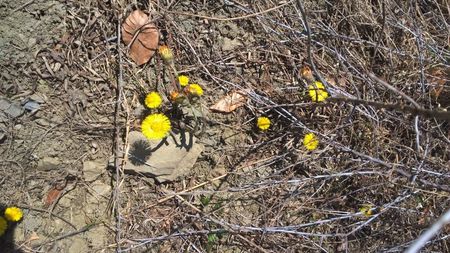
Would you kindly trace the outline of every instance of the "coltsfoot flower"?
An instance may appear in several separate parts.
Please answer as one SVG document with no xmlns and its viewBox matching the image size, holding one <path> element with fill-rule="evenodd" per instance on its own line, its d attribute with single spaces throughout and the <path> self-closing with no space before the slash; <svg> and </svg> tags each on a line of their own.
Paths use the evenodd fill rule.
<svg viewBox="0 0 450 253">
<path fill-rule="evenodd" d="M 189 81 L 189 77 L 185 75 L 180 75 L 178 78 L 178 79 L 180 86 L 184 87 L 188 85 Z"/>
<path fill-rule="evenodd" d="M 4 233 L 5 235 L 5 233 L 7 229 L 7 223 L 6 219 L 0 216 L 0 238 Z"/>
<path fill-rule="evenodd" d="M 311 98 L 313 102 L 321 102 L 325 100 L 329 95 L 324 86 L 321 82 L 317 81 L 315 81 L 314 84 L 308 86 L 309 95 Z"/>
<path fill-rule="evenodd" d="M 162 59 L 167 62 L 171 62 L 173 59 L 173 55 L 172 51 L 169 47 L 165 45 L 161 45 L 158 50 L 160 55 L 161 55 Z"/>
<path fill-rule="evenodd" d="M 270 127 L 271 123 L 270 119 L 266 117 L 259 117 L 257 120 L 257 125 L 259 129 L 265 131 L 263 130 L 267 130 Z"/>
<path fill-rule="evenodd" d="M 159 113 L 160 114 L 152 114 L 146 117 L 143 121 L 141 127 L 142 132 L 145 137 L 151 140 L 156 140 L 161 139 L 167 136 L 171 128 L 171 124 L 169 118 L 163 114 Z"/>
<path fill-rule="evenodd" d="M 364 216 L 369 217 L 373 214 L 372 209 L 373 208 L 369 205 L 365 205 L 360 208 L 359 209 L 359 210 Z"/>
<path fill-rule="evenodd" d="M 319 141 L 315 134 L 313 133 L 309 133 L 305 135 L 303 140 L 303 144 L 307 150 L 315 150 L 317 147 L 319 143 Z"/>
<path fill-rule="evenodd" d="M 16 207 L 7 207 L 4 213 L 5 218 L 10 221 L 15 222 L 17 222 L 21 220 L 23 215 L 22 210 Z"/>
<path fill-rule="evenodd" d="M 161 96 L 156 92 L 151 92 L 146 96 L 145 100 L 145 104 L 147 107 L 152 109 L 157 108 L 161 106 L 162 100 Z"/>
<path fill-rule="evenodd" d="M 196 84 L 190 84 L 188 87 L 187 91 L 191 94 L 197 96 L 202 96 L 204 92 L 203 91 L 202 87 L 200 85 Z"/>
</svg>

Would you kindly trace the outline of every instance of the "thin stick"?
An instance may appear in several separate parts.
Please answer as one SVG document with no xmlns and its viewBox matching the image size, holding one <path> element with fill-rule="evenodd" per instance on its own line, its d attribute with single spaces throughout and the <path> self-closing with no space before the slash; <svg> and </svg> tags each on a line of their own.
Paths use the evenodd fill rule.
<svg viewBox="0 0 450 253">
<path fill-rule="evenodd" d="M 292 0 L 285 3 L 268 9 L 258 12 L 242 16 L 234 17 L 230 18 L 214 17 L 200 15 L 188 13 L 174 11 L 170 11 L 166 10 L 167 13 L 171 13 L 172 14 L 188 16 L 217 21 L 231 21 L 244 19 L 253 17 L 266 13 L 276 10 L 287 5 L 291 4 L 294 0 Z"/>
<path fill-rule="evenodd" d="M 310 28 L 306 17 L 306 13 L 300 0 L 297 0 L 296 2 L 301 14 L 301 17 L 303 21 L 307 35 L 307 47 L 308 59 L 309 63 L 311 66 L 314 73 L 318 76 L 320 81 L 326 86 L 328 86 L 328 82 L 325 80 L 317 69 L 314 62 L 312 54 L 312 50 L 311 46 L 312 44 L 312 40 L 311 36 L 312 33 Z"/>
<path fill-rule="evenodd" d="M 194 190 L 210 183 L 214 181 L 218 180 L 227 176 L 229 174 L 227 173 L 212 179 L 199 184 L 181 191 L 180 192 L 174 193 L 157 201 L 156 203 L 148 207 L 149 208 L 153 207 L 164 202 L 173 198 L 178 195 Z"/>
<path fill-rule="evenodd" d="M 447 210 L 445 214 L 441 216 L 437 222 L 435 223 L 424 233 L 411 245 L 405 253 L 415 253 L 419 252 L 422 247 L 425 246 L 430 239 L 437 234 L 442 227 L 450 222 L 450 209 L 448 210 Z"/>
<path fill-rule="evenodd" d="M 407 100 L 417 108 L 421 108 L 421 106 L 414 100 L 403 92 L 397 89 L 383 80 L 379 78 L 372 73 L 368 73 L 368 76 L 384 86 L 388 89 L 397 94 L 401 96 Z"/>
<path fill-rule="evenodd" d="M 419 115 L 430 118 L 434 118 L 449 121 L 450 123 L 450 112 L 444 111 L 431 110 L 408 106 L 401 104 L 390 104 L 372 101 L 342 97 L 333 97 L 328 99 L 328 101 L 335 102 L 346 102 L 356 104 L 360 104 L 364 105 L 373 106 L 377 108 L 381 108 L 385 109 L 396 110 L 413 114 L 414 115 Z"/>
<path fill-rule="evenodd" d="M 121 165 L 119 157 L 120 155 L 120 146 L 119 142 L 120 132 L 120 124 L 119 120 L 121 107 L 121 98 L 123 86 L 123 81 L 122 58 L 122 52 L 120 46 L 120 40 L 117 40 L 118 60 L 118 74 L 116 95 L 115 116 L 115 138 L 114 155 L 115 153 L 114 165 L 116 169 L 115 173 L 116 179 L 114 193 L 114 211 L 116 214 L 116 234 L 115 238 L 117 245 L 117 251 L 120 251 L 121 232 L 120 205 L 119 199 L 120 189 L 120 172 L 121 174 L 120 165 Z M 121 16 L 119 14 L 117 24 L 117 34 L 118 38 L 121 38 Z"/>
<path fill-rule="evenodd" d="M 44 242 L 36 246 L 36 248 L 44 245 L 50 243 L 67 238 L 78 234 L 83 233 L 87 231 L 88 231 L 100 223 L 91 223 L 93 224 L 89 224 L 76 231 L 73 231 L 55 238 L 46 242 Z"/>
<path fill-rule="evenodd" d="M 379 83 L 393 92 L 400 95 L 401 96 L 407 100 L 412 104 L 418 109 L 422 108 L 421 107 L 417 102 L 403 92 L 397 89 L 391 85 L 384 81 L 379 78 L 372 73 L 368 73 L 369 77 L 375 80 Z M 420 138 L 419 123 L 419 119 L 418 115 L 416 115 L 414 121 L 414 129 L 416 133 L 416 151 L 419 153 L 421 149 L 420 144 Z"/>
<path fill-rule="evenodd" d="M 28 206 L 20 205 L 18 205 L 19 208 L 26 209 L 30 210 L 44 213 L 48 213 L 48 210 L 41 209 Z M 63 221 L 69 225 L 73 228 L 76 229 L 76 227 L 66 219 L 58 215 L 54 214 L 51 215 L 57 218 L 58 218 Z"/>
<path fill-rule="evenodd" d="M 10 12 L 10 16 L 11 15 L 16 12 L 26 7 L 34 2 L 36 0 L 31 0 L 27 2 L 17 8 Z"/>
</svg>

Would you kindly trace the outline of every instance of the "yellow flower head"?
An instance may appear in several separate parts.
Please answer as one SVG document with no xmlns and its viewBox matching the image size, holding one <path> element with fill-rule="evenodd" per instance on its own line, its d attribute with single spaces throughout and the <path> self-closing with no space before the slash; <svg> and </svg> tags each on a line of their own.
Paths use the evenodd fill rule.
<svg viewBox="0 0 450 253">
<path fill-rule="evenodd" d="M 189 77 L 184 75 L 180 75 L 178 78 L 179 84 L 183 87 L 187 86 L 189 82 Z"/>
<path fill-rule="evenodd" d="M 359 210 L 364 216 L 369 217 L 373 214 L 372 209 L 370 205 L 365 205 L 360 208 L 359 209 Z"/>
<path fill-rule="evenodd" d="M 303 144 L 306 148 L 308 150 L 315 150 L 317 147 L 319 143 L 319 141 L 314 133 L 309 133 L 304 136 Z"/>
<path fill-rule="evenodd" d="M 191 94 L 197 96 L 202 96 L 204 92 L 203 91 L 203 90 L 200 85 L 196 84 L 190 84 L 188 87 L 187 91 Z"/>
<path fill-rule="evenodd" d="M 259 129 L 265 131 L 263 130 L 267 130 L 270 127 L 271 123 L 270 119 L 266 117 L 259 117 L 257 120 L 257 125 Z"/>
<path fill-rule="evenodd" d="M 315 81 L 314 84 L 308 86 L 309 94 L 309 95 L 314 102 L 320 102 L 325 100 L 329 95 L 324 86 L 321 82 L 317 81 Z"/>
<path fill-rule="evenodd" d="M 147 138 L 151 140 L 156 140 L 161 139 L 167 136 L 171 128 L 171 124 L 169 118 L 163 114 L 151 114 L 144 119 L 141 126 L 142 132 L 146 138 Z"/>
<path fill-rule="evenodd" d="M 151 92 L 146 96 L 145 101 L 145 105 L 149 108 L 157 108 L 161 106 L 162 100 L 161 96 L 156 92 Z"/>
<path fill-rule="evenodd" d="M 6 219 L 0 216 L 0 237 L 6 232 L 7 228 L 7 223 Z"/>
<path fill-rule="evenodd" d="M 6 209 L 4 215 L 6 219 L 13 222 L 17 222 L 21 220 L 23 215 L 22 210 L 16 207 L 9 207 L 7 208 Z"/>
<path fill-rule="evenodd" d="M 172 51 L 169 47 L 165 45 L 161 45 L 158 50 L 160 55 L 161 55 L 162 59 L 167 62 L 171 62 L 173 59 L 173 55 Z"/>
</svg>

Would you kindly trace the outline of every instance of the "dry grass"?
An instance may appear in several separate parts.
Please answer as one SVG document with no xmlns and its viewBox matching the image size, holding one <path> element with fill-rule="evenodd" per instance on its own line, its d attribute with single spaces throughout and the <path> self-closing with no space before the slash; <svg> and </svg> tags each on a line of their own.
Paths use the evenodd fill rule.
<svg viewBox="0 0 450 253">
<path fill-rule="evenodd" d="M 140 121 L 131 113 L 151 84 L 163 91 L 168 80 L 168 72 L 158 57 L 142 68 L 135 67 L 126 57 L 126 49 L 122 44 L 123 58 L 119 60 L 115 40 L 119 15 L 123 17 L 136 8 L 152 11 L 163 36 L 162 42 L 175 50 L 177 68 L 205 86 L 204 107 L 212 105 L 227 91 L 244 90 L 250 99 L 245 107 L 230 115 L 208 114 L 206 132 L 201 138 L 219 140 L 221 131 L 232 130 L 238 141 L 223 140 L 207 147 L 201 163 L 205 169 L 196 169 L 188 179 L 173 184 L 155 185 L 140 177 L 118 173 L 114 202 L 120 222 L 116 229 L 117 241 L 110 247 L 118 247 L 120 251 L 145 252 L 346 252 L 402 251 L 446 210 L 449 194 L 449 122 L 409 114 L 399 109 L 393 110 L 342 102 L 311 103 L 305 93 L 307 84 L 298 73 L 302 66 L 314 64 L 316 77 L 328 80 L 327 88 L 332 96 L 412 106 L 410 99 L 425 109 L 440 110 L 433 94 L 433 69 L 438 68 L 449 69 L 449 7 L 446 1 L 401 2 L 397 1 L 310 1 L 302 2 L 311 34 L 305 30 L 305 20 L 297 1 L 203 1 L 161 1 L 115 1 L 112 5 L 99 1 L 72 2 L 69 8 L 68 30 L 74 35 L 64 48 L 71 69 L 79 69 L 92 84 L 107 84 L 98 101 L 98 109 L 104 108 L 109 120 L 113 120 L 112 102 L 120 60 L 124 86 L 116 92 L 122 97 L 118 122 L 121 138 Z M 427 245 L 427 251 L 448 251 L 448 230 L 444 230 Z M 320 136 L 320 145 L 317 151 L 307 152 L 302 146 L 302 138 L 306 132 L 313 132 Z M 254 130 L 255 116 L 268 115 L 274 124 L 270 131 L 263 133 Z M 373 206 L 373 215 L 366 217 L 358 211 L 363 204 Z M 230 39 L 239 43 L 231 50 L 224 50 L 223 43 Z M 390 84 L 393 90 L 368 76 L 372 73 Z"/>
</svg>

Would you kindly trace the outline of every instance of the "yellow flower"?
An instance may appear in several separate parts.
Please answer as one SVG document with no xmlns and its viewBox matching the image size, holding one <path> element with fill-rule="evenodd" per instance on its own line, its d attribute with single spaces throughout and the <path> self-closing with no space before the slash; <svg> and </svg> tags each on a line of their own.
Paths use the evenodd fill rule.
<svg viewBox="0 0 450 253">
<path fill-rule="evenodd" d="M 366 205 L 362 206 L 359 210 L 364 216 L 369 217 L 373 214 L 372 209 L 370 205 Z"/>
<path fill-rule="evenodd" d="M 156 92 L 151 92 L 146 96 L 145 101 L 145 105 L 149 108 L 157 108 L 161 106 L 162 100 L 161 96 Z"/>
<path fill-rule="evenodd" d="M 141 126 L 142 133 L 143 133 L 145 137 L 151 140 L 156 140 L 161 139 L 167 136 L 171 128 L 171 124 L 169 118 L 163 114 L 151 114 L 144 119 Z"/>
<path fill-rule="evenodd" d="M 0 216 L 0 236 L 1 236 L 6 232 L 7 228 L 7 223 L 6 219 Z"/>
<path fill-rule="evenodd" d="M 189 82 L 189 77 L 184 75 L 180 75 L 178 78 L 179 82 L 179 84 L 183 87 L 187 86 Z"/>
<path fill-rule="evenodd" d="M 188 92 L 193 95 L 200 96 L 204 95 L 203 94 L 203 90 L 200 85 L 196 84 L 190 84 L 188 87 Z"/>
<path fill-rule="evenodd" d="M 259 117 L 257 120 L 257 125 L 259 129 L 265 131 L 263 130 L 267 130 L 270 126 L 271 122 L 269 118 L 265 117 Z"/>
<path fill-rule="evenodd" d="M 165 45 L 161 45 L 158 50 L 160 55 L 161 55 L 162 59 L 167 62 L 171 62 L 173 59 L 173 55 L 172 51 L 169 47 Z"/>
<path fill-rule="evenodd" d="M 309 95 L 314 102 L 320 102 L 325 100 L 329 95 L 326 90 L 324 86 L 321 82 L 317 81 L 313 84 L 308 86 L 309 94 Z"/>
<path fill-rule="evenodd" d="M 4 215 L 7 220 L 14 222 L 20 221 L 22 218 L 23 214 L 21 210 L 22 209 L 20 209 L 16 207 L 10 207 L 6 208 Z"/>
<path fill-rule="evenodd" d="M 308 150 L 315 150 L 317 147 L 319 143 L 319 142 L 315 134 L 313 133 L 309 133 L 304 136 L 303 144 L 306 148 Z"/>
</svg>

